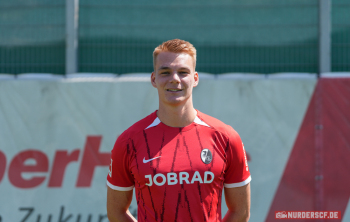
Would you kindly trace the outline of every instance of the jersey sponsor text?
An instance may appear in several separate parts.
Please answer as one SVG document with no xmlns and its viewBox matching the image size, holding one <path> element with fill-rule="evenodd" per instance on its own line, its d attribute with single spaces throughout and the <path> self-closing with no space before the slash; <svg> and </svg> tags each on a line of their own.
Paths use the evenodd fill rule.
<svg viewBox="0 0 350 222">
<path fill-rule="evenodd" d="M 155 174 L 152 179 L 152 175 L 145 175 L 145 178 L 149 180 L 149 183 L 146 183 L 147 186 L 151 186 L 154 184 L 158 186 L 162 186 L 167 183 L 167 185 L 171 185 L 182 184 L 186 183 L 187 184 L 192 184 L 197 181 L 200 183 L 211 183 L 214 179 L 214 173 L 213 173 L 209 171 L 205 171 L 202 180 L 202 177 L 198 171 L 195 171 L 190 181 L 190 174 L 187 172 L 179 172 L 178 174 L 173 172 L 167 173 L 166 177 L 165 175 L 161 173 Z"/>
</svg>

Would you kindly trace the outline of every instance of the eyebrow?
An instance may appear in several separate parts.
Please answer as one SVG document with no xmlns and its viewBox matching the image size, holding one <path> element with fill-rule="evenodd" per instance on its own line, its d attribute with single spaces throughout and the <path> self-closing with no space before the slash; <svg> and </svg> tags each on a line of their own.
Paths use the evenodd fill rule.
<svg viewBox="0 0 350 222">
<path fill-rule="evenodd" d="M 165 66 L 161 66 L 158 70 L 158 71 L 161 70 L 167 70 L 172 68 Z M 186 67 L 182 67 L 178 69 L 181 70 L 186 70 L 190 71 L 190 69 Z"/>
<path fill-rule="evenodd" d="M 161 66 L 158 70 L 170 69 L 169 67 L 165 66 Z"/>
</svg>

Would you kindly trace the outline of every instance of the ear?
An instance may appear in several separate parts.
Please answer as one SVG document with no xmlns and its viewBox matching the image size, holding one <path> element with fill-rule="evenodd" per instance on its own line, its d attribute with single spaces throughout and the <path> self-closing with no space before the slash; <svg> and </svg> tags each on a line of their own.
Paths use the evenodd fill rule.
<svg viewBox="0 0 350 222">
<path fill-rule="evenodd" d="M 197 72 L 195 72 L 194 75 L 194 82 L 193 87 L 196 87 L 198 85 L 199 81 L 199 76 Z"/>
<path fill-rule="evenodd" d="M 153 71 L 150 78 L 151 78 L 151 83 L 153 87 L 157 88 L 155 80 L 155 74 Z"/>
</svg>

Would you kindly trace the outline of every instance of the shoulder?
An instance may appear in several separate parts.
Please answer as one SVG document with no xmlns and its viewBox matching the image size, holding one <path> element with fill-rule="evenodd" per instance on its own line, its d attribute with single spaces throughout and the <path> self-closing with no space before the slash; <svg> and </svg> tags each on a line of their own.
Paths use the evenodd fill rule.
<svg viewBox="0 0 350 222">
<path fill-rule="evenodd" d="M 131 126 L 127 129 L 118 137 L 117 142 L 118 143 L 123 143 L 129 140 L 130 139 L 132 139 L 153 123 L 153 122 L 157 117 L 156 111 L 154 112 L 142 119 L 138 121 Z"/>
<path fill-rule="evenodd" d="M 203 113 L 197 110 L 197 115 L 200 119 L 211 127 L 215 130 L 222 134 L 223 134 L 229 138 L 233 138 L 232 139 L 239 137 L 238 133 L 229 125 L 226 124 L 218 119 Z"/>
</svg>

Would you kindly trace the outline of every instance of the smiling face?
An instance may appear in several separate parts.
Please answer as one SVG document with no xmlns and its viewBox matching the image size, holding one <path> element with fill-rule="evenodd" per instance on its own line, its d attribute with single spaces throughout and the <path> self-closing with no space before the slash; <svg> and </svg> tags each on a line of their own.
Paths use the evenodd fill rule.
<svg viewBox="0 0 350 222">
<path fill-rule="evenodd" d="M 163 106 L 171 106 L 188 105 L 192 106 L 192 89 L 198 85 L 198 75 L 195 71 L 193 59 L 189 54 L 185 53 L 177 53 L 165 51 L 160 53 L 157 57 L 155 64 L 155 71 L 152 73 L 151 78 L 152 85 L 158 90 L 160 109 L 162 105 Z"/>
</svg>

